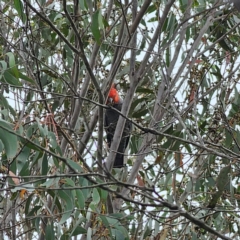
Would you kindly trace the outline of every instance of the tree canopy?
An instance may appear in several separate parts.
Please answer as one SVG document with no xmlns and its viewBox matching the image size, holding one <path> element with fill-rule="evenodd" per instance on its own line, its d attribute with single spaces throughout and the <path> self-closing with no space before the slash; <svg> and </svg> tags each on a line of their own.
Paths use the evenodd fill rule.
<svg viewBox="0 0 240 240">
<path fill-rule="evenodd" d="M 237 1 L 205 0 L 75 0 L 71 1 L 37 0 L 1 0 L 0 7 L 0 157 L 1 184 L 0 207 L 0 239 L 114 239 L 118 240 L 139 239 L 238 239 L 240 233 L 239 218 L 240 190 L 239 186 L 240 166 L 240 129 L 239 125 L 240 115 L 239 79 L 240 75 L 239 41 L 240 7 Z M 107 107 L 106 98 L 113 82 L 117 84 L 123 104 L 110 150 L 106 143 L 106 134 L 104 130 L 104 114 Z M 112 168 L 126 119 L 133 125 L 129 147 L 125 154 L 126 167 L 119 169 Z"/>
</svg>

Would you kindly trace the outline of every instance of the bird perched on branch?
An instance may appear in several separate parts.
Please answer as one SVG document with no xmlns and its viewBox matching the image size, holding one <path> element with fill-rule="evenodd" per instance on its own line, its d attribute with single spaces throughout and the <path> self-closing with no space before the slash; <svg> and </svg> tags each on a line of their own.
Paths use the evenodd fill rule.
<svg viewBox="0 0 240 240">
<path fill-rule="evenodd" d="M 104 124 L 105 130 L 107 134 L 107 140 L 108 146 L 110 149 L 113 138 L 117 124 L 119 117 L 119 113 L 114 110 L 114 108 L 118 110 L 119 111 L 121 111 L 122 105 L 122 100 L 120 97 L 115 84 L 113 84 L 110 90 L 107 101 L 107 105 L 112 106 L 112 108 L 108 108 L 105 113 L 105 122 Z M 126 149 L 129 142 L 130 134 L 132 128 L 132 124 L 128 121 L 126 121 L 123 132 L 118 149 L 117 153 L 115 158 L 113 167 L 116 168 L 120 168 L 124 166 L 124 154 Z"/>
</svg>

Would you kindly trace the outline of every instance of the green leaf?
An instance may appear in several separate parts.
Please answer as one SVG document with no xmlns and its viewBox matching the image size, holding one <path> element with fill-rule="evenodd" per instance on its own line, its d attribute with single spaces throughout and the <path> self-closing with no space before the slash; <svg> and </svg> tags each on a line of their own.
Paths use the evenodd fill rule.
<svg viewBox="0 0 240 240">
<path fill-rule="evenodd" d="M 154 91 L 151 89 L 150 89 L 143 87 L 138 87 L 136 91 L 136 92 L 141 93 L 145 93 L 145 94 L 149 93 L 150 94 L 154 94 Z"/>
<path fill-rule="evenodd" d="M 106 217 L 103 215 L 99 215 L 100 218 L 105 227 L 109 227 L 110 226 L 108 221 Z"/>
<path fill-rule="evenodd" d="M 87 8 L 85 0 L 80 0 L 79 3 L 80 8 L 81 10 L 85 10 Z"/>
<path fill-rule="evenodd" d="M 94 37 L 97 43 L 100 45 L 101 34 L 99 28 L 99 16 L 100 12 L 98 9 L 93 15 L 92 20 L 91 29 Z"/>
<path fill-rule="evenodd" d="M 177 27 L 177 23 L 176 16 L 175 17 L 174 13 L 171 12 L 169 15 L 168 23 L 166 29 L 166 30 L 169 34 L 168 33 L 168 38 L 165 39 L 168 39 L 172 36 L 173 32 L 176 28 Z"/>
<path fill-rule="evenodd" d="M 42 219 L 43 218 L 39 217 L 35 216 L 34 219 L 35 217 L 35 222 L 33 219 L 33 223 L 35 227 L 35 229 L 39 231 L 40 229 L 41 231 L 40 223 Z"/>
<path fill-rule="evenodd" d="M 58 147 L 58 143 L 56 138 L 56 134 L 52 132 L 49 132 L 48 137 L 50 141 L 50 143 L 53 149 L 56 149 Z"/>
<path fill-rule="evenodd" d="M 225 129 L 225 147 L 229 148 L 232 144 L 233 140 L 233 137 L 231 132 L 229 131 L 227 130 L 229 129 Z"/>
<path fill-rule="evenodd" d="M 58 194 L 65 203 L 64 213 L 60 221 L 59 220 L 59 224 L 61 224 L 65 222 L 71 215 L 74 208 L 74 205 L 72 201 L 73 197 L 72 196 L 72 191 L 59 190 L 58 193 Z M 74 190 L 73 192 L 75 193 Z"/>
<path fill-rule="evenodd" d="M 229 174 L 231 170 L 231 166 L 230 164 L 222 168 L 216 180 L 216 185 L 218 189 L 212 195 L 211 199 L 208 205 L 209 208 L 214 208 L 216 205 L 223 192 L 227 185 L 230 179 L 228 174 Z"/>
<path fill-rule="evenodd" d="M 125 240 L 125 237 L 122 233 L 122 232 L 117 229 L 111 229 L 112 235 L 113 235 L 115 240 Z"/>
<path fill-rule="evenodd" d="M 39 186 L 48 188 L 52 187 L 57 186 L 60 178 L 49 178 L 51 179 L 48 179 L 44 182 L 46 183 L 44 183 Z M 61 192 L 60 190 L 59 192 Z"/>
<path fill-rule="evenodd" d="M 75 187 L 75 183 L 70 179 L 69 178 L 65 178 L 64 180 L 66 185 L 68 185 L 72 187 Z"/>
<path fill-rule="evenodd" d="M 38 124 L 38 128 L 42 137 L 44 138 L 44 137 L 48 136 L 48 127 L 46 125 L 43 127 L 41 122 L 40 119 L 36 118 L 34 119 L 36 120 Z"/>
<path fill-rule="evenodd" d="M 4 146 L 6 153 L 8 157 L 8 158 L 12 158 L 16 155 L 18 146 L 17 139 L 16 135 L 13 134 L 6 130 L 7 129 L 11 131 L 12 131 L 12 129 L 10 125 L 5 121 L 4 120 L 0 120 L 0 138 Z"/>
<path fill-rule="evenodd" d="M 101 11 L 101 9 L 97 10 L 99 11 L 98 15 L 98 19 L 99 29 L 104 29 L 104 26 L 106 23 L 105 21 L 105 24 L 104 23 Z"/>
<path fill-rule="evenodd" d="M 18 80 L 19 76 L 19 72 L 16 66 L 14 54 L 12 52 L 9 52 L 5 54 L 7 55 L 9 59 L 9 63 L 10 71 Z"/>
<path fill-rule="evenodd" d="M 74 222 L 75 226 L 73 226 L 72 231 L 70 235 L 70 236 L 74 236 L 78 235 L 82 233 L 86 233 L 86 230 L 81 227 L 81 224 L 86 222 L 86 221 L 85 217 L 80 217 L 77 219 L 78 220 Z"/>
<path fill-rule="evenodd" d="M 30 83 L 35 84 L 34 80 L 28 77 L 20 72 L 19 73 L 19 78 L 20 78 Z"/>
<path fill-rule="evenodd" d="M 69 233 L 65 233 L 61 236 L 60 240 L 69 240 L 70 238 Z"/>
<path fill-rule="evenodd" d="M 32 205 L 31 204 L 32 199 L 34 196 L 34 194 L 30 194 L 27 199 L 26 201 L 24 213 L 26 214 L 24 215 L 30 216 L 29 213 L 30 215 L 29 210 Z"/>
<path fill-rule="evenodd" d="M 9 52 L 5 54 L 8 56 L 9 60 L 9 67 L 12 68 L 16 66 L 15 61 L 15 60 L 14 56 L 12 52 Z"/>
<path fill-rule="evenodd" d="M 71 166 L 71 167 L 79 172 L 83 172 L 83 170 L 81 166 L 77 163 L 69 159 L 65 160 L 67 161 L 67 164 Z"/>
<path fill-rule="evenodd" d="M 134 118 L 140 118 L 144 116 L 147 116 L 145 115 L 149 113 L 149 109 L 145 109 L 143 108 L 133 113 L 132 116 Z"/>
<path fill-rule="evenodd" d="M 218 188 L 218 190 L 222 192 L 225 188 L 227 184 L 229 181 L 229 177 L 228 173 L 229 174 L 231 170 L 231 166 L 230 164 L 222 168 L 219 174 L 219 175 L 216 180 L 216 185 Z"/>
<path fill-rule="evenodd" d="M 16 114 L 15 110 L 12 108 L 13 107 L 9 105 L 7 100 L 6 99 L 2 94 L 1 92 L 0 95 L 0 105 L 2 105 L 6 110 L 7 108 L 14 117 Z M 8 116 L 8 111 L 7 114 Z"/>
<path fill-rule="evenodd" d="M 89 186 L 89 182 L 86 178 L 80 177 L 79 180 L 79 184 L 77 184 L 83 187 L 87 187 Z M 88 199 L 86 198 L 91 197 L 89 196 L 90 194 L 90 190 L 87 188 L 81 190 L 85 199 Z"/>
<path fill-rule="evenodd" d="M 196 233 L 194 232 L 192 232 L 192 238 L 190 239 L 195 240 L 199 239 L 198 238 Z"/>
<path fill-rule="evenodd" d="M 165 54 L 166 58 L 166 65 L 169 66 L 170 65 L 171 57 L 171 52 L 169 48 L 167 49 L 166 50 L 166 56 Z"/>
<path fill-rule="evenodd" d="M 151 235 L 151 230 L 147 225 L 146 230 L 144 234 L 144 237 L 143 238 L 145 239 L 149 236 Z"/>
<path fill-rule="evenodd" d="M 4 148 L 4 146 L 1 140 L 0 141 L 0 152 L 2 152 Z"/>
<path fill-rule="evenodd" d="M 61 220 L 59 221 L 59 225 L 60 225 L 66 222 L 70 217 L 72 213 L 73 212 L 69 210 L 63 214 Z"/>
<path fill-rule="evenodd" d="M 79 189 L 75 190 L 76 192 L 77 202 L 79 210 L 80 209 L 84 209 L 85 205 L 85 198 L 81 190 Z"/>
<path fill-rule="evenodd" d="M 31 125 L 27 128 L 26 134 L 27 138 L 30 138 L 30 140 L 35 133 L 36 135 L 36 132 L 38 125 L 39 124 L 35 123 Z"/>
<path fill-rule="evenodd" d="M 101 198 L 102 200 L 106 200 L 108 195 L 108 191 L 101 189 L 100 190 Z"/>
<path fill-rule="evenodd" d="M 29 148 L 25 146 L 26 147 L 21 148 L 21 150 L 20 154 L 19 154 L 17 159 L 18 159 L 19 162 L 25 163 L 27 161 L 30 154 L 30 148 Z"/>
<path fill-rule="evenodd" d="M 58 191 L 57 194 L 55 191 L 49 190 L 47 192 L 54 200 L 55 198 L 54 205 L 58 207 L 59 212 L 62 212 L 62 204 L 60 203 L 60 199 L 55 195 L 58 195 Z"/>
<path fill-rule="evenodd" d="M 6 69 L 7 71 L 7 63 L 4 61 L 0 61 L 0 63 L 2 67 L 1 71 L 2 70 L 3 73 Z"/>
<path fill-rule="evenodd" d="M 26 21 L 26 16 L 24 12 L 24 8 L 22 2 L 19 0 L 14 0 L 14 4 L 15 8 L 17 11 L 19 16 L 23 22 L 24 24 Z"/>
<path fill-rule="evenodd" d="M 37 205 L 35 206 L 34 206 L 32 210 L 27 214 L 28 217 L 37 215 L 38 210 L 42 208 L 42 206 Z"/>
<path fill-rule="evenodd" d="M 45 238 L 46 240 L 50 240 L 55 239 L 54 234 L 54 228 L 52 224 L 48 224 L 46 228 L 46 234 Z"/>
<path fill-rule="evenodd" d="M 47 154 L 44 154 L 42 158 L 42 167 L 41 171 L 42 175 L 47 175 L 48 171 L 48 161 Z"/>
<path fill-rule="evenodd" d="M 3 75 L 5 81 L 9 84 L 15 86 L 22 86 L 22 85 L 17 78 L 13 75 L 12 75 L 10 71 L 8 70 L 9 71 L 5 71 Z"/>
<path fill-rule="evenodd" d="M 129 74 L 130 68 L 130 67 L 131 66 L 127 65 L 125 66 L 121 69 L 122 70 L 118 72 L 117 77 L 118 78 L 120 78 L 125 75 Z"/>
<path fill-rule="evenodd" d="M 93 201 L 92 201 L 96 206 L 100 201 L 100 196 L 97 189 L 95 188 L 94 187 L 92 195 Z"/>
<path fill-rule="evenodd" d="M 136 108 L 140 108 L 139 107 L 138 105 L 139 105 L 143 102 L 145 102 L 149 99 L 147 98 L 141 97 L 143 98 L 135 99 L 134 99 L 133 103 L 131 105 L 130 112 L 133 112 Z"/>
<path fill-rule="evenodd" d="M 156 11 L 157 6 L 156 5 L 155 3 L 153 4 L 152 5 L 148 7 L 147 12 L 147 13 L 151 13 L 155 11 Z"/>
<path fill-rule="evenodd" d="M 186 11 L 186 7 L 188 6 L 188 1 L 186 0 L 180 0 L 180 8 L 183 13 Z"/>
<path fill-rule="evenodd" d="M 119 224 L 119 222 L 117 219 L 110 217 L 106 217 L 109 223 L 109 225 L 113 226 L 111 227 L 117 227 L 115 226 Z"/>
<path fill-rule="evenodd" d="M 190 27 L 187 27 L 186 32 L 186 42 L 189 42 L 190 37 L 191 39 L 191 34 Z"/>
<path fill-rule="evenodd" d="M 26 162 L 25 163 L 22 167 L 22 164 L 19 164 L 19 162 L 18 162 L 18 166 L 17 166 L 19 173 L 20 176 L 27 176 L 31 175 L 29 167 L 29 163 L 28 161 Z M 27 177 L 25 181 L 28 181 L 28 179 Z"/>
<path fill-rule="evenodd" d="M 59 196 L 64 200 L 66 204 L 66 209 L 64 210 L 73 210 L 74 206 L 73 207 L 72 196 L 71 191 L 67 190 L 59 190 L 58 193 Z"/>
<path fill-rule="evenodd" d="M 84 234 L 87 233 L 86 229 L 82 228 L 84 227 L 78 226 L 77 226 L 73 233 L 72 232 L 71 236 L 76 236 L 80 234 Z"/>
</svg>

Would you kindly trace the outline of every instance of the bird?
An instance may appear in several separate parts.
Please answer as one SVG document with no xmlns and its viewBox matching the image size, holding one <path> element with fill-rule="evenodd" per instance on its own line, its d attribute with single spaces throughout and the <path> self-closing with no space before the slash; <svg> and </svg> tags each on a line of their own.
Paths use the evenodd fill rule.
<svg viewBox="0 0 240 240">
<path fill-rule="evenodd" d="M 114 110 L 114 108 L 120 112 L 121 112 L 123 101 L 120 97 L 118 92 L 116 88 L 116 84 L 113 84 L 109 92 L 107 100 L 107 105 L 110 107 L 106 109 L 105 115 L 104 126 L 107 136 L 107 144 L 109 148 L 111 147 L 111 143 L 112 143 L 117 124 L 119 117 L 120 114 Z M 121 168 L 125 166 L 124 163 L 124 154 L 129 142 L 130 137 L 130 133 L 132 129 L 132 125 L 130 121 L 126 120 L 121 140 L 120 141 L 116 156 L 114 161 L 113 168 Z"/>
</svg>

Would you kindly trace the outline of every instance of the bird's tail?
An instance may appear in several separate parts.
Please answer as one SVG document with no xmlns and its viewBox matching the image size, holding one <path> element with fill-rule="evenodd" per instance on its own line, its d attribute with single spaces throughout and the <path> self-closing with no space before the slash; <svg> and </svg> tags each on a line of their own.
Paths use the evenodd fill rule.
<svg viewBox="0 0 240 240">
<path fill-rule="evenodd" d="M 124 167 L 124 155 L 120 153 L 117 153 L 116 156 L 114 163 L 114 166 L 112 167 L 116 168 L 120 168 Z"/>
</svg>

